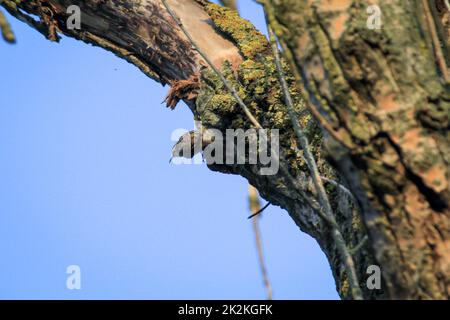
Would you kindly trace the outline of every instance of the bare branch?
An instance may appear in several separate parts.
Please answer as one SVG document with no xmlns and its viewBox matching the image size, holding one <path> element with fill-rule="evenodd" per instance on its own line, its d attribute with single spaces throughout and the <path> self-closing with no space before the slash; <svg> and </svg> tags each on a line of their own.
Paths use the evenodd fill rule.
<svg viewBox="0 0 450 320">
<path fill-rule="evenodd" d="M 268 300 L 272 300 L 273 293 L 272 292 L 272 288 L 269 279 L 266 266 L 265 264 L 262 243 L 261 238 L 261 234 L 258 221 L 260 217 L 257 214 L 257 212 L 261 212 L 261 207 L 258 195 L 257 189 L 250 185 L 249 186 L 249 203 L 251 212 L 253 217 L 252 221 L 258 255 L 259 261 L 260 266 L 264 284 L 266 291 L 266 295 Z"/>
</svg>

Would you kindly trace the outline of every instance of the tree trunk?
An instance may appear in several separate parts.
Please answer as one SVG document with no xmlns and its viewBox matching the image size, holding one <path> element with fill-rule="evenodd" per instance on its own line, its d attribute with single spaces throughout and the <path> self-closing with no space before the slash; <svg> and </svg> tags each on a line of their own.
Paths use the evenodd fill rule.
<svg viewBox="0 0 450 320">
<path fill-rule="evenodd" d="M 381 267 L 389 298 L 427 298 L 448 299 L 450 295 L 450 274 L 449 163 L 450 159 L 449 136 L 450 90 L 447 73 L 449 62 L 445 46 L 447 37 L 437 38 L 440 30 L 448 33 L 448 24 L 441 25 L 432 12 L 438 9 L 439 1 L 369 1 L 381 9 L 381 25 L 379 30 L 370 30 L 367 25 L 370 14 L 366 13 L 367 4 L 357 1 L 296 1 L 282 0 L 273 2 L 274 19 L 278 26 L 277 33 L 286 49 L 292 55 L 291 64 L 305 91 L 308 101 L 321 111 L 342 140 L 351 146 L 347 150 L 337 143 L 330 143 L 330 154 L 336 167 L 350 186 L 362 208 L 362 218 L 370 236 L 370 242 L 377 262 Z"/>
<path fill-rule="evenodd" d="M 348 247 L 357 247 L 368 233 L 370 238 L 353 253 L 364 298 L 449 298 L 450 284 L 450 254 L 448 241 L 450 232 L 448 175 L 449 161 L 448 137 L 450 96 L 449 86 L 443 83 L 429 35 L 431 27 L 424 18 L 420 1 L 388 1 L 381 6 L 385 15 L 382 30 L 373 31 L 366 28 L 366 7 L 355 1 L 313 1 L 273 0 L 273 21 L 294 75 L 287 78 L 295 101 L 300 122 L 304 124 L 322 175 L 348 185 L 358 201 L 355 206 L 348 193 L 330 183 L 327 188 L 337 220 Z M 159 0 L 94 0 L 78 1 L 81 12 L 81 29 L 68 29 L 66 8 L 73 4 L 70 0 L 4 0 L 2 4 L 11 14 L 32 26 L 51 40 L 58 40 L 58 32 L 104 48 L 134 64 L 155 81 L 173 86 L 168 95 L 168 104 L 173 108 L 178 100 L 184 100 L 204 127 L 222 130 L 242 128 L 247 129 L 252 126 L 230 95 Z M 269 201 L 286 209 L 299 228 L 316 239 L 329 260 L 338 291 L 342 298 L 352 298 L 344 265 L 330 234 L 331 230 L 304 198 L 316 198 L 305 163 L 298 151 L 294 134 L 284 106 L 271 51 L 266 39 L 234 12 L 202 0 L 167 0 L 197 44 L 238 90 L 239 94 L 263 127 L 280 129 L 280 162 L 289 168 L 289 173 L 280 171 L 274 176 L 260 175 L 261 165 L 208 165 L 212 170 L 243 175 Z M 305 98 L 331 123 L 332 135 L 320 128 L 329 128 L 322 122 L 319 127 L 301 102 L 301 94 L 296 88 L 296 83 L 306 93 Z M 366 268 L 371 265 L 380 265 L 384 284 L 380 290 L 370 290 L 366 285 Z M 344 148 L 331 136 L 343 141 L 348 148 Z M 337 171 L 327 164 L 326 158 L 331 159 Z M 28 14 L 39 16 L 38 22 Z"/>
</svg>

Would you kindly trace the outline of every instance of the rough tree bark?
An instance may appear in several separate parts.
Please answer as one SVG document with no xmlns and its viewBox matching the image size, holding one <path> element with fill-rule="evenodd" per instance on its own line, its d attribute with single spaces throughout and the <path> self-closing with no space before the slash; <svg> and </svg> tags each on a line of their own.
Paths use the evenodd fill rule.
<svg viewBox="0 0 450 320">
<path fill-rule="evenodd" d="M 345 192 L 330 184 L 327 188 L 341 230 L 349 247 L 357 247 L 368 232 L 369 241 L 353 254 L 364 298 L 450 298 L 450 266 L 449 237 L 450 232 L 448 172 L 449 164 L 449 123 L 450 93 L 448 84 L 444 84 L 435 57 L 430 31 L 432 26 L 424 19 L 422 1 L 378 1 L 385 14 L 382 30 L 374 31 L 366 29 L 366 7 L 357 1 L 315 1 L 279 0 L 272 3 L 271 18 L 295 77 L 287 77 L 298 109 L 299 119 L 306 127 L 322 175 L 346 184 L 357 198 L 357 206 L 352 203 Z M 51 40 L 57 40 L 59 33 L 102 47 L 129 61 L 155 80 L 172 86 L 167 103 L 173 107 L 178 100 L 184 100 L 192 111 L 195 118 L 208 128 L 251 128 L 249 122 L 165 9 L 160 0 L 87 0 L 77 2 L 82 14 L 80 31 L 67 29 L 67 7 L 73 4 L 71 0 L 4 0 L 2 4 L 12 15 L 27 23 Z M 304 161 L 298 153 L 294 134 L 284 108 L 269 44 L 250 24 L 240 19 L 237 14 L 202 0 L 167 0 L 196 42 L 239 90 L 239 93 L 265 128 L 279 128 L 282 160 L 290 169 L 289 174 L 297 181 L 293 187 L 286 175 L 260 176 L 260 165 L 210 165 L 211 170 L 242 175 L 270 202 L 285 208 L 298 226 L 316 239 L 329 260 L 338 291 L 342 298 L 352 298 L 345 270 L 327 225 L 304 200 L 302 194 L 315 198 Z M 336 132 L 334 136 L 351 148 L 344 148 L 316 123 L 300 102 L 301 96 L 296 83 L 303 91 L 307 101 L 321 112 Z M 365 284 L 367 266 L 377 264 L 382 269 L 383 285 L 381 290 L 369 290 Z M 330 159 L 337 170 L 328 165 L 326 159 Z M 30 14 L 40 17 L 37 22 Z"/>
<path fill-rule="evenodd" d="M 366 25 L 369 14 L 365 14 L 367 6 L 359 1 L 297 1 L 281 0 L 273 2 L 273 22 L 278 25 L 277 32 L 286 49 L 292 56 L 292 66 L 311 103 L 324 114 L 342 139 L 351 145 L 348 151 L 338 144 L 330 145 L 330 154 L 338 170 L 350 185 L 362 208 L 362 218 L 370 236 L 370 241 L 377 261 L 382 268 L 385 284 L 390 298 L 433 298 L 448 299 L 450 294 L 450 274 L 449 163 L 450 159 L 449 136 L 450 90 L 447 74 L 449 63 L 447 51 L 448 25 L 439 23 L 438 14 L 433 17 L 432 12 L 441 11 L 448 21 L 448 12 L 441 1 L 369 1 L 381 9 L 381 29 L 369 30 Z M 442 38 L 433 38 L 439 30 Z"/>
</svg>

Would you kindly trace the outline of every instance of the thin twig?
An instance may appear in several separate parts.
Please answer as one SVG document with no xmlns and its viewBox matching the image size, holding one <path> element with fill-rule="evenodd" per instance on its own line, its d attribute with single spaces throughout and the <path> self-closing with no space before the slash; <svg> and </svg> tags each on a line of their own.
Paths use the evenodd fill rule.
<svg viewBox="0 0 450 320">
<path fill-rule="evenodd" d="M 361 249 L 368 240 L 368 236 L 366 235 L 365 235 L 358 244 L 354 247 L 349 249 L 351 254 L 354 255 Z"/>
<path fill-rule="evenodd" d="M 272 48 L 279 79 L 287 110 L 297 137 L 304 154 L 318 197 L 320 203 L 323 209 L 327 221 L 332 229 L 332 234 L 345 266 L 349 280 L 350 285 L 354 299 L 362 299 L 362 295 L 353 260 L 336 221 L 326 192 L 314 157 L 310 149 L 308 140 L 301 127 L 296 115 L 294 105 L 282 67 L 276 38 L 267 18 L 266 19 L 270 41 Z"/>
<path fill-rule="evenodd" d="M 340 183 L 332 179 L 326 178 L 328 177 L 321 176 L 321 177 L 323 181 L 332 185 L 338 188 L 342 191 L 347 195 L 356 203 L 356 199 L 350 190 Z M 306 159 L 297 147 L 295 147 L 295 150 L 298 157 L 302 159 L 306 162 Z"/>
<path fill-rule="evenodd" d="M 320 176 L 316 162 L 310 149 L 308 140 L 301 127 L 297 118 L 294 106 L 285 77 L 282 67 L 276 40 L 273 32 L 269 25 L 268 26 L 269 36 L 275 58 L 275 62 L 283 95 L 285 100 L 285 104 L 294 130 L 304 154 L 305 159 L 311 175 L 321 205 L 325 210 L 328 215 L 332 214 L 331 206 Z"/>
<path fill-rule="evenodd" d="M 266 266 L 265 264 L 262 243 L 261 239 L 261 235 L 258 220 L 259 222 L 259 217 L 254 214 L 262 211 L 258 196 L 258 192 L 253 186 L 249 185 L 249 197 L 250 211 L 254 212 L 252 221 L 255 238 L 257 249 L 260 267 L 266 292 L 267 298 L 268 300 L 272 300 L 272 288 L 269 279 Z"/>
<path fill-rule="evenodd" d="M 422 4 L 424 8 L 425 17 L 426 21 L 432 40 L 435 57 L 443 78 L 445 82 L 450 82 L 448 71 L 443 52 L 441 47 L 439 38 L 435 27 L 433 18 L 430 9 L 429 4 L 427 0 L 422 0 Z"/>
<path fill-rule="evenodd" d="M 262 213 L 270 204 L 270 202 L 267 202 L 263 207 L 255 212 L 253 210 L 254 214 L 253 212 L 247 219 L 250 219 Z"/>
<path fill-rule="evenodd" d="M 332 185 L 338 188 L 346 194 L 355 202 L 356 200 L 354 196 L 350 190 L 343 185 L 334 180 L 328 178 L 323 176 L 321 176 L 321 177 L 323 181 Z"/>
</svg>

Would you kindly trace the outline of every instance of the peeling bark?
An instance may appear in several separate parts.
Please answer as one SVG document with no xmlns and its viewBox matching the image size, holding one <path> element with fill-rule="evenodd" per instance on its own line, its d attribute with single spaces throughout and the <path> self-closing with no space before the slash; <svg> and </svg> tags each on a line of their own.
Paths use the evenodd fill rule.
<svg viewBox="0 0 450 320">
<path fill-rule="evenodd" d="M 362 212 L 335 186 L 327 185 L 330 199 L 348 247 L 357 247 L 369 230 L 370 239 L 354 255 L 364 298 L 449 298 L 450 274 L 448 187 L 449 150 L 448 137 L 450 93 L 448 85 L 443 84 L 434 57 L 425 21 L 419 12 L 419 1 L 386 1 L 383 29 L 378 32 L 367 31 L 365 7 L 356 1 L 298 1 L 274 0 L 277 24 L 276 32 L 294 58 L 292 68 L 304 91 L 308 93 L 307 100 L 327 115 L 334 128 L 352 147 L 349 151 L 325 134 L 325 143 L 317 126 L 305 109 L 299 108 L 300 120 L 308 129 L 308 134 L 323 176 L 346 183 L 356 197 Z M 170 93 L 171 102 L 184 98 L 196 118 L 211 128 L 250 128 L 249 124 L 232 99 L 214 78 L 205 63 L 175 22 L 164 9 L 160 0 L 94 0 L 78 1 L 82 12 L 81 30 L 68 30 L 66 8 L 73 3 L 68 0 L 38 0 L 20 1 L 4 0 L 2 5 L 12 14 L 55 41 L 58 32 L 104 48 L 135 65 L 151 78 L 178 89 Z M 299 190 L 311 198 L 315 197 L 304 163 L 295 151 L 295 137 L 283 106 L 269 47 L 263 37 L 230 11 L 216 11 L 203 0 L 168 0 L 196 42 L 235 85 L 243 84 L 242 96 L 264 127 L 279 128 L 281 133 L 281 153 L 298 185 L 291 187 L 281 173 L 274 176 L 260 176 L 258 165 L 210 165 L 211 170 L 242 175 L 269 201 L 286 209 L 299 228 L 316 239 L 329 260 L 339 294 L 344 298 L 351 298 L 345 271 L 328 227 L 300 195 Z M 380 264 L 384 282 L 382 290 L 369 290 L 365 285 L 367 266 Z M 21 11 L 39 16 L 41 21 L 31 21 L 21 15 Z M 295 80 L 292 76 L 288 81 L 296 97 Z M 326 157 L 330 158 L 339 172 L 327 165 Z M 201 79 L 197 87 L 191 79 Z"/>
</svg>

